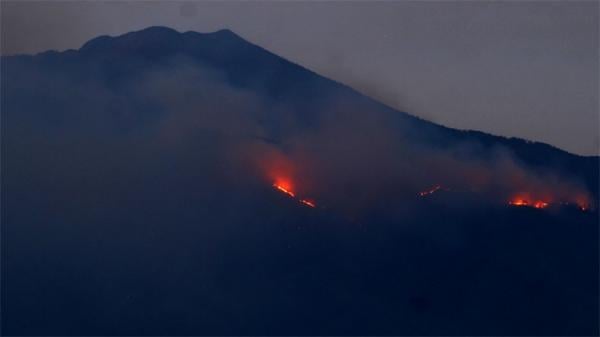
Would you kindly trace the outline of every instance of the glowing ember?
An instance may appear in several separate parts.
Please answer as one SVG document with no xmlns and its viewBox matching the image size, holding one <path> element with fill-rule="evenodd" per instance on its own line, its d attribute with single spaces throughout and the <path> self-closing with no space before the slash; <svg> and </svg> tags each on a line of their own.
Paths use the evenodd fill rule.
<svg viewBox="0 0 600 337">
<path fill-rule="evenodd" d="M 539 209 L 543 209 L 549 206 L 549 203 L 540 200 L 531 202 L 527 200 L 518 198 L 510 201 L 507 203 L 512 206 L 518 206 L 531 207 Z"/>
<path fill-rule="evenodd" d="M 304 204 L 308 206 L 313 208 L 316 207 L 315 203 L 313 201 L 306 199 L 300 199 L 299 201 Z"/>
<path fill-rule="evenodd" d="M 520 199 L 517 199 L 509 201 L 509 205 L 516 206 L 529 206 L 529 204 L 526 200 Z"/>
<path fill-rule="evenodd" d="M 295 199 L 299 202 L 303 204 L 312 208 L 316 208 L 316 203 L 311 199 L 303 199 L 297 198 L 295 193 L 291 191 L 291 183 L 287 182 L 277 182 L 272 184 L 272 186 L 281 192 L 282 192 Z"/>
<path fill-rule="evenodd" d="M 291 191 L 290 191 L 288 186 L 285 187 L 276 183 L 274 183 L 273 186 L 274 187 L 280 191 L 284 193 L 285 193 L 291 197 L 295 198 L 295 194 Z"/>
<path fill-rule="evenodd" d="M 432 188 L 432 189 L 425 191 L 419 192 L 419 196 L 423 197 L 429 195 L 430 195 L 436 192 L 441 189 L 441 186 L 439 185 L 437 185 Z"/>
</svg>

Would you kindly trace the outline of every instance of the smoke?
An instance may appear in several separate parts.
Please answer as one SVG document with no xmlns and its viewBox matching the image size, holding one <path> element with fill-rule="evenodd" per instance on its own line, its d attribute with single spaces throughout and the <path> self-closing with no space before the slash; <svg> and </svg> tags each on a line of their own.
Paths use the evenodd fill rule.
<svg viewBox="0 0 600 337">
<path fill-rule="evenodd" d="M 362 106 L 335 100 L 320 110 L 318 126 L 307 131 L 287 138 L 280 147 L 287 150 L 278 152 L 277 162 L 284 162 L 288 168 L 284 171 L 296 181 L 304 194 L 312 195 L 330 205 L 354 212 L 371 208 L 379 204 L 395 200 L 400 204 L 412 199 L 420 191 L 438 184 L 449 190 L 467 191 L 481 196 L 489 202 L 502 205 L 517 194 L 526 195 L 530 198 L 550 202 L 567 202 L 588 206 L 592 199 L 582 183 L 571 177 L 564 177 L 555 172 L 529 169 L 513 157 L 508 149 L 499 146 L 493 149 L 491 155 L 484 158 L 476 154 L 480 144 L 474 142 L 464 142 L 449 149 L 429 145 L 412 139 L 394 115 L 373 109 L 366 109 Z M 264 159 L 269 164 L 272 159 Z"/>
<path fill-rule="evenodd" d="M 551 172 L 534 171 L 519 163 L 506 148 L 498 147 L 486 158 L 476 155 L 480 145 L 475 141 L 447 147 L 424 142 L 426 138 L 443 138 L 440 130 L 421 127 L 395 112 L 343 93 L 324 91 L 323 96 L 300 105 L 294 100 L 278 99 L 233 85 L 225 74 L 210 66 L 182 56 L 177 56 L 157 66 L 146 68 L 134 78 L 116 84 L 56 71 L 15 72 L 2 77 L 8 85 L 7 102 L 3 102 L 9 142 L 22 153 L 28 153 L 21 164 L 32 170 L 31 176 L 50 177 L 45 183 L 63 182 L 62 189 L 79 189 L 83 180 L 97 192 L 109 186 L 142 190 L 150 182 L 169 177 L 168 181 L 196 179 L 192 185 L 209 195 L 211 189 L 257 183 L 268 186 L 278 179 L 285 179 L 298 194 L 313 198 L 323 205 L 346 212 L 361 213 L 383 203 L 401 205 L 414 198 L 418 192 L 438 184 L 452 190 L 469 191 L 495 203 L 503 204 L 514 195 L 525 195 L 529 198 L 590 204 L 591 196 L 576 179 Z M 39 105 L 23 101 L 29 97 L 41 97 Z M 311 111 L 299 111 L 298 106 L 309 107 Z M 40 116 L 48 122 L 39 124 Z M 314 118 L 306 124 L 307 116 Z"/>
<path fill-rule="evenodd" d="M 587 191 L 568 175 L 529 169 L 500 147 L 482 157 L 480 144 L 474 141 L 445 145 L 443 132 L 340 90 L 323 89 L 318 95 L 269 95 L 265 78 L 252 78 L 258 85 L 248 90 L 214 67 L 183 57 L 148 63 L 117 57 L 107 65 L 95 60 L 78 63 L 76 56 L 64 62 L 33 59 L 7 59 L 2 71 L 2 224 L 5 253 L 7 318 L 14 331 L 31 327 L 30 334 L 130 334 L 163 331 L 167 334 L 231 334 L 246 330 L 256 334 L 347 334 L 348 320 L 358 317 L 359 331 L 391 334 L 456 331 L 456 321 L 472 329 L 472 311 L 496 327 L 498 306 L 510 308 L 543 279 L 545 291 L 514 317 L 530 323 L 531 311 L 543 317 L 559 317 L 554 308 L 573 308 L 592 325 L 596 317 L 589 294 L 596 290 L 597 250 L 594 217 L 583 214 L 513 214 L 476 207 L 484 202 L 503 206 L 515 193 L 530 193 L 532 198 L 576 198 Z M 465 302 L 456 319 L 442 320 L 439 330 L 430 330 L 430 316 L 422 314 L 432 302 L 436 312 L 454 310 Z M 399 312 L 426 328 L 387 330 L 398 325 L 393 312 Z M 295 200 L 273 190 L 272 183 L 281 183 L 294 192 Z M 439 183 L 444 189 L 422 200 L 417 193 Z M 461 204 L 467 212 L 458 213 L 430 202 Z M 506 279 L 506 266 L 514 267 L 518 277 Z M 582 221 L 579 230 L 564 230 L 569 224 Z M 301 200 L 315 200 L 317 209 L 301 204 Z M 473 288 L 471 279 L 485 282 Z M 302 90 L 303 82 L 292 88 Z"/>
</svg>

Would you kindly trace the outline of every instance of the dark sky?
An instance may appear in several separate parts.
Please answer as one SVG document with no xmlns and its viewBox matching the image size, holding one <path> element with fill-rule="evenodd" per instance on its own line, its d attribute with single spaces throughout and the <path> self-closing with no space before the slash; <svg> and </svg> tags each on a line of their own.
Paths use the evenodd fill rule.
<svg viewBox="0 0 600 337">
<path fill-rule="evenodd" d="M 323 75 L 347 84 L 392 106 L 443 125 L 463 129 L 470 129 L 546 142 L 578 154 L 599 154 L 599 65 L 599 3 L 595 1 L 557 1 L 495 2 L 473 1 L 357 2 L 353 1 L 297 2 L 91 2 L 83 1 L 63 2 L 1 1 L 2 54 L 33 53 L 50 49 L 61 50 L 80 47 L 85 41 L 102 34 L 115 35 L 155 25 L 165 25 L 181 31 L 193 30 L 205 33 L 227 27 L 251 41 Z"/>
</svg>

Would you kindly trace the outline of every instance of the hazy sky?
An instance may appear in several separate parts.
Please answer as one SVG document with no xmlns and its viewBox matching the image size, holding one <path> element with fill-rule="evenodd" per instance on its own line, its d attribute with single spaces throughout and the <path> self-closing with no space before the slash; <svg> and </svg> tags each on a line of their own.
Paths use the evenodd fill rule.
<svg viewBox="0 0 600 337">
<path fill-rule="evenodd" d="M 447 1 L 362 2 L 357 1 L 291 2 L 174 2 L 161 1 L 99 2 L 1 1 L 2 54 L 33 53 L 50 49 L 61 50 L 80 47 L 84 42 L 98 35 L 116 35 L 154 25 L 165 25 L 181 31 L 193 30 L 203 32 L 229 28 L 246 39 L 332 79 L 345 83 L 396 108 L 447 126 L 463 129 L 474 129 L 500 135 L 513 136 L 546 142 L 578 154 L 599 154 L 599 1 L 525 1 L 521 2 Z"/>
</svg>

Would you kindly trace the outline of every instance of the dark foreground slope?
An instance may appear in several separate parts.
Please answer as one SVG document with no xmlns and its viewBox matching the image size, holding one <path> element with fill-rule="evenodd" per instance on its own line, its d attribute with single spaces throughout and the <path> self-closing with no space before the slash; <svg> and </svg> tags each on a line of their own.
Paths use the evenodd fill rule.
<svg viewBox="0 0 600 337">
<path fill-rule="evenodd" d="M 504 196 L 527 191 L 560 200 L 585 196 L 597 206 L 598 157 L 579 157 L 545 145 L 444 128 L 391 109 L 250 44 L 227 30 L 209 34 L 180 33 L 164 28 L 151 28 L 114 38 L 100 36 L 76 51 L 2 58 L 2 333 L 8 335 L 569 335 L 598 335 L 598 212 L 594 209 L 583 212 L 573 205 L 539 209 L 507 206 Z M 315 199 L 319 207 L 309 208 L 270 186 L 278 178 L 292 180 L 297 194 Z M 421 199 L 413 189 L 441 182 L 453 187 Z"/>
<path fill-rule="evenodd" d="M 3 236 L 11 240 L 4 243 L 3 313 L 5 334 L 108 335 L 289 335 L 402 335 L 589 335 L 597 332 L 597 223 L 594 215 L 579 212 L 549 215 L 530 209 L 486 209 L 471 213 L 421 210 L 419 219 L 380 218 L 366 223 L 352 222 L 326 211 L 303 207 L 270 189 L 230 190 L 233 195 L 203 196 L 197 193 L 164 191 L 158 186 L 142 194 L 115 197 L 100 207 L 80 200 L 42 211 L 38 205 L 10 211 L 28 214 L 10 219 Z M 192 183 L 188 187 L 207 189 Z M 11 226 L 19 219 L 19 229 Z"/>
</svg>

